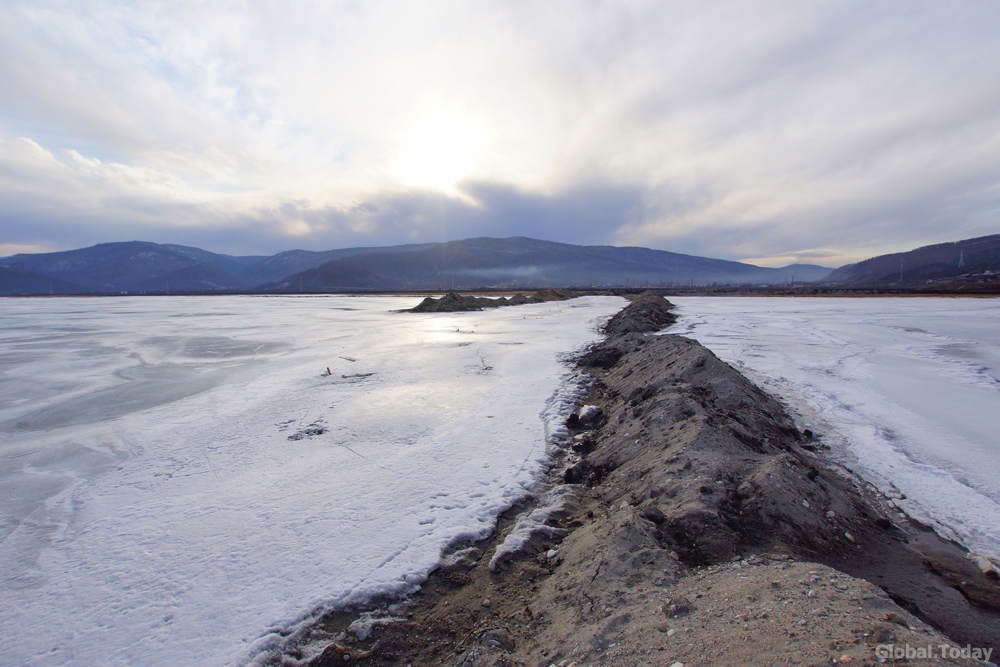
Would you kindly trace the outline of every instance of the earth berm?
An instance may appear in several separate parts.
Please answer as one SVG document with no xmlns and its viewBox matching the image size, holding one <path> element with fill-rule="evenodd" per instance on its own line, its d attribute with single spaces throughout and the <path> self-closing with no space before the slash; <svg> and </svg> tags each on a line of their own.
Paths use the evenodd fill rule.
<svg viewBox="0 0 1000 667">
<path fill-rule="evenodd" d="M 553 467 L 549 492 L 502 515 L 493 536 L 475 545 L 455 545 L 413 599 L 364 611 L 330 613 L 273 663 L 295 665 L 446 665 L 454 667 L 638 665 L 974 665 L 983 657 L 995 660 L 1000 642 L 1000 587 L 950 545 L 908 520 L 863 482 L 824 461 L 822 437 L 798 430 L 783 406 L 695 341 L 673 335 L 648 335 L 671 322 L 669 302 L 644 294 L 607 323 L 607 338 L 578 359 L 593 377 L 587 405 L 569 420 L 572 437 Z M 526 534 L 531 537 L 512 552 L 503 544 L 509 535 Z"/>
</svg>

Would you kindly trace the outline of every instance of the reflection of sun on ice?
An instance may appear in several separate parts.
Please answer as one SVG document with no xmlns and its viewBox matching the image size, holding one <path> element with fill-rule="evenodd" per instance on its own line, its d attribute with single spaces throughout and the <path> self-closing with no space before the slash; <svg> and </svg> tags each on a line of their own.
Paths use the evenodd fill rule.
<svg viewBox="0 0 1000 667">
<path fill-rule="evenodd" d="M 470 173 L 474 165 L 476 155 L 485 140 L 480 132 L 460 118 L 452 116 L 438 116 L 424 122 L 417 127 L 411 138 L 409 151 L 398 164 L 398 173 L 410 185 L 435 187 L 451 195 L 457 195 L 453 188 L 454 184 Z"/>
</svg>

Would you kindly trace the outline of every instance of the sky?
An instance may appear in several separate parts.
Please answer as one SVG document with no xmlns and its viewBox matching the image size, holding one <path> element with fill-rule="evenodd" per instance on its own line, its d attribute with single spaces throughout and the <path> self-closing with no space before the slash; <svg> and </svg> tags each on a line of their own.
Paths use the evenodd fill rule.
<svg viewBox="0 0 1000 667">
<path fill-rule="evenodd" d="M 802 262 L 834 266 L 928 244 L 1000 232 L 1000 3 L 990 0 L 951 3 L 759 0 L 755 2 L 421 0 L 221 1 L 0 0 L 0 255 L 70 249 L 102 242 L 136 240 L 183 244 L 231 254 L 267 254 L 295 248 L 315 250 L 519 235 L 567 243 L 633 245 L 773 266 Z"/>
</svg>

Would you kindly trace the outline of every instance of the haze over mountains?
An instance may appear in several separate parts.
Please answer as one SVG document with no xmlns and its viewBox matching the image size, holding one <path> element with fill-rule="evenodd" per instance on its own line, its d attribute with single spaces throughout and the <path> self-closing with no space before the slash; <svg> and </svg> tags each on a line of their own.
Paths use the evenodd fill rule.
<svg viewBox="0 0 1000 667">
<path fill-rule="evenodd" d="M 778 269 L 638 247 L 580 246 L 519 237 L 468 239 L 443 243 L 337 249 L 323 252 L 292 250 L 269 256 L 230 256 L 187 246 L 136 241 L 104 244 L 56 253 L 22 254 L 0 259 L 0 295 L 69 294 L 275 292 L 280 293 L 367 290 L 499 288 L 661 286 L 720 284 L 784 284 L 816 281 L 846 285 L 920 284 L 969 274 L 990 275 L 1000 269 L 1000 234 L 881 256 L 832 270 L 821 266 L 797 264 Z"/>
<path fill-rule="evenodd" d="M 479 238 L 443 243 L 340 249 L 321 252 L 294 250 L 270 256 L 229 256 L 186 246 L 135 241 L 103 244 L 81 249 L 53 253 L 21 254 L 1 259 L 0 288 L 1 294 L 146 293 L 203 293 L 243 291 L 283 292 L 353 290 L 436 289 L 488 287 L 524 288 L 554 286 L 603 286 L 726 283 L 753 284 L 787 284 L 794 276 L 789 271 L 644 248 L 603 246 L 579 246 L 518 237 L 505 239 Z M 829 268 L 798 265 L 793 273 L 796 280 L 806 279 L 806 273 L 826 274 Z"/>
<path fill-rule="evenodd" d="M 483 286 L 498 287 L 586 286 L 661 285 L 700 283 L 788 283 L 789 275 L 780 269 L 762 268 L 747 264 L 635 247 L 580 246 L 543 241 L 520 237 L 506 239 L 478 238 L 437 244 L 419 251 L 404 253 L 393 252 L 351 256 L 329 262 L 282 281 L 274 287 L 278 291 L 313 291 L 347 288 L 384 289 L 404 288 L 423 289 L 457 288 Z"/>
</svg>

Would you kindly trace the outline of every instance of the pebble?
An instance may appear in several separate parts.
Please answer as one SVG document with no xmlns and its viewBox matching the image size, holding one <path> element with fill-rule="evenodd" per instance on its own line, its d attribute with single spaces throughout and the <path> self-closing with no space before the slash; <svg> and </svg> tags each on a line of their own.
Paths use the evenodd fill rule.
<svg viewBox="0 0 1000 667">
<path fill-rule="evenodd" d="M 676 634 L 676 630 L 672 628 L 667 631 L 667 637 L 672 637 Z"/>
<path fill-rule="evenodd" d="M 897 624 L 904 627 L 909 628 L 908 623 L 905 618 L 898 614 L 893 612 L 889 612 L 884 616 L 883 620 Z"/>
<path fill-rule="evenodd" d="M 847 540 L 853 544 L 854 542 L 855 544 L 855 539 L 851 534 L 850 532 L 846 532 L 845 531 L 844 536 Z"/>
<path fill-rule="evenodd" d="M 489 598 L 487 598 L 483 600 L 482 605 L 483 607 L 487 607 L 488 609 L 491 605 L 491 602 Z"/>
<path fill-rule="evenodd" d="M 556 557 L 557 553 L 558 553 L 556 549 L 551 549 L 547 552 L 546 556 L 548 559 L 552 559 Z"/>
<path fill-rule="evenodd" d="M 672 667 L 684 667 L 684 664 L 680 662 L 676 662 L 669 666 Z"/>
<path fill-rule="evenodd" d="M 983 574 L 989 577 L 996 577 L 997 572 L 991 560 L 985 556 L 976 557 L 976 563 Z"/>
<path fill-rule="evenodd" d="M 816 593 L 815 590 L 810 589 L 807 594 L 808 597 L 810 598 L 814 598 L 816 597 Z"/>
</svg>

